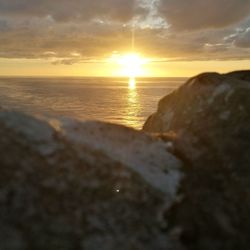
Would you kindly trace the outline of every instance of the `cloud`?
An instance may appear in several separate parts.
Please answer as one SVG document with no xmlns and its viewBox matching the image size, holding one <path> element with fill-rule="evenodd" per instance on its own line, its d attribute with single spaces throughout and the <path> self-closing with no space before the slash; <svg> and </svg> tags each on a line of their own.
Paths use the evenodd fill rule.
<svg viewBox="0 0 250 250">
<path fill-rule="evenodd" d="M 51 16 L 54 20 L 63 22 L 77 20 L 87 20 L 92 19 L 97 17 L 100 18 L 116 20 L 121 21 L 126 21 L 132 18 L 135 13 L 140 14 L 144 11 L 139 6 L 136 0 L 107 0 L 103 1 L 97 0 L 44 0 L 0 0 L 0 14 L 5 15 L 16 17 L 42 17 Z"/>
<path fill-rule="evenodd" d="M 180 30 L 194 30 L 208 28 L 221 28 L 232 25 L 236 23 L 241 21 L 249 15 L 250 11 L 250 0 L 159 0 L 158 8 L 159 12 L 167 21 L 171 25 L 173 29 Z"/>
<path fill-rule="evenodd" d="M 4 32 L 8 30 L 8 25 L 6 20 L 1 20 L 0 18 L 0 32 Z"/>
<path fill-rule="evenodd" d="M 224 41 L 228 43 L 232 44 L 236 47 L 244 49 L 250 48 L 250 26 L 249 27 L 245 26 L 247 27 L 242 26 L 244 27 L 236 29 L 233 33 L 232 33 L 225 37 L 224 36 Z M 250 25 L 250 23 L 249 21 L 248 25 Z"/>
<path fill-rule="evenodd" d="M 81 62 L 81 60 L 73 58 L 68 58 L 64 59 L 56 60 L 52 61 L 53 66 L 54 65 L 61 65 L 59 64 L 67 65 L 71 65 Z"/>
<path fill-rule="evenodd" d="M 123 26 L 122 24 L 112 23 L 89 22 L 60 24 L 56 23 L 50 24 L 46 26 L 47 21 L 43 19 L 35 22 L 31 21 L 31 24 L 22 24 L 23 28 L 14 27 L 4 32 L 0 32 L 0 57 L 11 58 L 42 58 L 47 59 L 55 64 L 64 64 L 68 65 L 76 63 L 97 60 L 101 60 L 110 56 L 112 51 L 127 52 L 131 49 L 131 30 L 130 26 Z M 216 30 L 189 32 L 171 32 L 165 29 L 137 28 L 135 32 L 135 47 L 138 52 L 150 57 L 166 58 L 169 60 L 207 60 L 243 58 L 249 57 L 250 51 L 248 48 L 239 48 L 234 44 L 235 38 L 232 42 L 224 39 L 234 33 L 234 29 L 226 29 L 222 31 Z M 236 38 L 243 39 L 243 33 Z"/>
<path fill-rule="evenodd" d="M 126 0 L 42 0 L 0 0 L 0 57 L 9 58 L 39 58 L 46 59 L 55 64 L 63 64 L 70 65 L 75 63 L 101 61 L 111 55 L 113 50 L 122 53 L 131 50 L 132 23 L 135 23 L 135 43 L 137 51 L 147 56 L 169 60 L 185 60 L 236 59 L 250 57 L 249 38 L 249 22 L 243 21 L 236 23 L 247 16 L 246 11 L 250 0 L 212 0 L 208 1 L 202 0 Z M 162 8 L 161 13 L 165 20 L 157 14 L 157 6 Z M 216 13 L 220 13 L 220 19 L 213 18 Z M 192 8 L 187 2 L 197 3 Z M 232 5 L 237 13 L 232 14 Z M 165 19 L 171 24 L 171 28 L 166 24 Z M 214 26 L 216 29 L 206 29 Z M 222 29 L 216 28 L 226 26 Z"/>
<path fill-rule="evenodd" d="M 0 57 L 19 58 L 34 58 L 55 57 L 55 55 L 59 58 L 75 57 L 76 53 L 86 58 L 93 57 L 102 57 L 110 53 L 114 50 L 121 50 L 128 49 L 131 44 L 131 32 L 130 27 L 125 27 L 121 24 L 113 23 L 88 22 L 70 23 L 47 23 L 46 19 L 31 20 L 27 23 L 19 23 L 19 25 L 14 24 L 5 32 L 0 32 Z"/>
<path fill-rule="evenodd" d="M 236 36 L 234 42 L 235 46 L 242 48 L 250 48 L 250 27 L 248 28 L 243 32 L 242 32 Z"/>
</svg>

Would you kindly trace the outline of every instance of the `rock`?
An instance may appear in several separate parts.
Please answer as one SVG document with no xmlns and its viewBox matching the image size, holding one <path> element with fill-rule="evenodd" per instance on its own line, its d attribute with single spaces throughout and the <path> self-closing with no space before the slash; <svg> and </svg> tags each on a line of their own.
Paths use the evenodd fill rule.
<svg viewBox="0 0 250 250">
<path fill-rule="evenodd" d="M 177 193 L 182 176 L 181 169 L 181 162 L 167 151 L 167 144 L 138 131 L 120 126 L 98 122 L 89 122 L 85 123 L 71 120 L 48 120 L 44 118 L 38 118 L 15 112 L 0 110 L 0 231 L 1 249 L 16 250 L 26 249 L 47 250 L 63 249 L 104 250 L 120 250 L 183 249 L 175 237 L 165 233 L 166 224 L 164 213 L 173 203 L 177 198 Z"/>
<path fill-rule="evenodd" d="M 249 215 L 250 207 L 250 78 L 250 71 L 240 71 L 227 74 L 205 73 L 191 79 L 177 90 L 160 101 L 157 112 L 148 119 L 144 126 L 144 131 L 160 133 L 159 137 L 173 143 L 172 151 L 186 163 L 185 172 L 186 177 L 182 184 L 181 193 L 184 198 L 164 214 L 169 221 L 170 229 L 181 228 L 180 239 L 187 249 L 200 249 L 204 250 L 213 249 L 250 249 L 250 219 Z"/>
<path fill-rule="evenodd" d="M 249 129 L 250 119 L 250 71 L 240 71 L 222 75 L 215 73 L 205 73 L 191 79 L 185 84 L 173 93 L 163 98 L 159 104 L 158 111 L 148 119 L 144 126 L 144 130 L 149 132 L 168 133 L 170 132 L 176 135 L 176 144 L 181 151 L 190 160 L 196 162 L 200 160 L 203 162 L 205 158 L 212 163 L 216 161 L 228 168 L 232 168 L 239 165 L 244 166 L 248 166 L 249 160 L 249 156 L 247 148 L 249 145 L 250 133 Z"/>
<path fill-rule="evenodd" d="M 82 123 L 70 120 L 63 120 L 61 130 L 63 135 L 65 135 L 72 145 L 77 145 L 77 150 L 81 150 L 79 153 L 84 158 L 89 158 L 89 155 L 82 155 L 82 151 L 82 147 L 101 152 L 116 161 L 118 161 L 143 177 L 148 184 L 166 194 L 167 200 L 172 201 L 176 197 L 179 184 L 181 180 L 180 169 L 176 167 L 178 165 L 176 158 L 171 154 L 166 154 L 167 149 L 167 145 L 162 143 L 160 140 L 156 140 L 146 134 L 120 125 L 110 124 L 99 122 L 88 122 Z M 90 163 L 95 164 L 96 159 L 94 156 Z M 162 163 L 167 162 L 167 165 Z"/>
</svg>

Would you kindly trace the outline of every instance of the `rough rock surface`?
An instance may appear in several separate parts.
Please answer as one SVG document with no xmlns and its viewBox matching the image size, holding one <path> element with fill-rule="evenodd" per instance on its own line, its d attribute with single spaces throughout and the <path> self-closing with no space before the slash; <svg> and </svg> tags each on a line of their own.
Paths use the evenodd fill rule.
<svg viewBox="0 0 250 250">
<path fill-rule="evenodd" d="M 164 212 L 172 204 L 177 197 L 177 192 L 182 176 L 180 169 L 181 163 L 172 155 L 168 153 L 166 144 L 141 132 L 120 126 L 96 122 L 83 123 L 70 120 L 47 120 L 15 112 L 1 111 L 0 116 L 0 250 L 7 250 L 45 250 L 73 249 L 94 250 L 122 250 L 181 249 L 173 234 L 166 235 L 165 228 Z"/>
<path fill-rule="evenodd" d="M 182 201 L 174 206 L 165 215 L 170 221 L 170 229 L 179 228 L 181 241 L 187 249 L 200 249 L 204 250 L 215 249 L 250 249 L 250 218 L 249 214 L 250 208 L 250 71 L 240 71 L 222 75 L 215 73 L 205 73 L 191 79 L 177 90 L 160 101 L 157 112 L 148 119 L 144 126 L 144 130 L 149 132 L 160 133 L 160 137 L 166 140 L 171 140 L 173 144 L 173 152 L 186 162 L 185 173 L 186 177 L 182 185 L 181 193 L 183 197 Z"/>
</svg>

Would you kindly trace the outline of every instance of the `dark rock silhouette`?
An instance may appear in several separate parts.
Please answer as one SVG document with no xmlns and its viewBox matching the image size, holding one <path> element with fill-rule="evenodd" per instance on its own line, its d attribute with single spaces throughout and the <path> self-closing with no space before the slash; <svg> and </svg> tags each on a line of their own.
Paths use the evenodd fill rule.
<svg viewBox="0 0 250 250">
<path fill-rule="evenodd" d="M 144 130 L 149 132 L 160 133 L 160 137 L 165 140 L 171 140 L 173 144 L 173 153 L 179 156 L 186 163 L 185 172 L 186 177 L 182 184 L 181 192 L 183 196 L 183 200 L 166 213 L 166 217 L 170 222 L 170 228 L 181 228 L 180 239 L 187 249 L 200 249 L 204 250 L 213 249 L 248 249 L 250 245 L 250 218 L 249 214 L 250 208 L 250 71 L 240 71 L 222 75 L 215 73 L 206 73 L 190 79 L 187 83 L 171 94 L 163 98 L 160 102 L 157 112 L 148 119 L 144 126 Z"/>
</svg>

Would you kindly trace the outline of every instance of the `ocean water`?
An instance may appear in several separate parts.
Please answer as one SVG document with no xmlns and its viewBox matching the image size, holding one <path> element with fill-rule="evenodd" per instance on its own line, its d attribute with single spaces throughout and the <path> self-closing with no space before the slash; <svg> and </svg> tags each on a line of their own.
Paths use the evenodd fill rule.
<svg viewBox="0 0 250 250">
<path fill-rule="evenodd" d="M 129 79 L 125 78 L 23 78 L 14 78 L 2 77 L 0 80 L 0 107 L 8 108 L 33 114 L 42 114 L 55 117 L 62 116 L 71 117 L 83 120 L 98 120 L 121 124 L 133 127 L 137 129 L 141 129 L 143 124 L 149 115 L 156 111 L 158 102 L 163 97 L 173 91 L 186 81 L 184 78 L 140 78 L 136 79 L 136 87 L 133 88 L 129 86 Z"/>
</svg>

